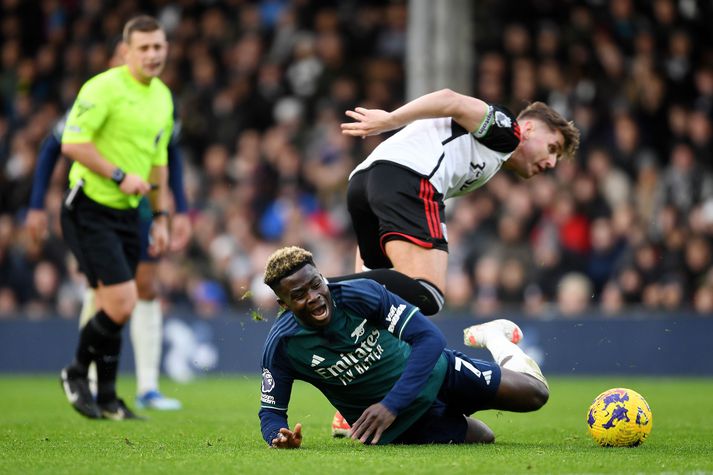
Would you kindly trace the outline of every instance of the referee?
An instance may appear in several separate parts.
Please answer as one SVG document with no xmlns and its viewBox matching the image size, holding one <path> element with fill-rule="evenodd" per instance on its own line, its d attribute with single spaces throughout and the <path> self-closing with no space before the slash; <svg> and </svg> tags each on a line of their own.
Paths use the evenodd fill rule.
<svg viewBox="0 0 713 475">
<path fill-rule="evenodd" d="M 130 20 L 124 27 L 123 36 L 126 64 L 95 76 L 83 85 L 69 114 L 62 138 L 62 153 L 74 161 L 69 174 L 69 185 L 61 215 L 62 230 L 66 242 L 84 270 L 92 288 L 96 288 L 96 313 L 81 331 L 73 362 L 61 371 L 61 381 L 67 399 L 79 413 L 89 418 L 130 419 L 138 417 L 117 397 L 115 386 L 120 353 L 122 328 L 128 321 L 137 302 L 137 287 L 134 278 L 140 251 L 137 208 L 142 196 L 148 194 L 153 210 L 150 253 L 157 256 L 168 246 L 167 144 L 172 134 L 173 122 L 173 103 L 169 89 L 158 77 L 165 65 L 168 46 L 165 33 L 159 23 L 150 16 L 139 16 Z M 86 373 L 91 362 L 97 365 L 98 380 L 96 400 L 91 396 Z"/>
</svg>

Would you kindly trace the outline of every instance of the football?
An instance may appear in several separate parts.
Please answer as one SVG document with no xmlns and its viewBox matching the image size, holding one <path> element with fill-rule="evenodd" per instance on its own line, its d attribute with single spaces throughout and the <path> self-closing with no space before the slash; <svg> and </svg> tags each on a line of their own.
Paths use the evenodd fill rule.
<svg viewBox="0 0 713 475">
<path fill-rule="evenodd" d="M 593 439 L 601 446 L 610 447 L 633 447 L 642 444 L 651 432 L 652 426 L 652 415 L 649 405 L 639 393 L 630 389 L 622 388 L 615 388 L 605 391 L 596 397 L 589 409 L 587 417 L 588 430 Z"/>
</svg>

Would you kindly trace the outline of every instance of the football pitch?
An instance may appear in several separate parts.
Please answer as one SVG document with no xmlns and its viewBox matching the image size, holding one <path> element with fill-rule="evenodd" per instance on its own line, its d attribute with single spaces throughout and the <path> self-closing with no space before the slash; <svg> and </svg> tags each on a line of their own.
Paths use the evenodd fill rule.
<svg viewBox="0 0 713 475">
<path fill-rule="evenodd" d="M 289 423 L 303 422 L 304 443 L 300 450 L 270 450 L 262 440 L 258 421 L 259 378 L 255 376 L 209 377 L 184 385 L 163 381 L 162 388 L 167 395 L 181 399 L 185 408 L 176 412 L 140 412 L 150 418 L 145 421 L 90 421 L 74 412 L 65 399 L 56 376 L 0 376 L 0 474 L 54 473 L 129 473 L 340 474 L 390 474 L 587 473 L 658 473 L 713 472 L 713 379 L 676 379 L 617 377 L 595 378 L 551 378 L 551 399 L 538 413 L 520 414 L 490 411 L 477 414 L 495 430 L 497 443 L 487 446 L 400 446 L 368 447 L 346 439 L 331 439 L 329 427 L 334 411 L 320 392 L 300 382 L 294 386 Z M 628 387 L 641 393 L 651 405 L 654 427 L 648 440 L 638 448 L 599 448 L 588 436 L 585 423 L 588 406 L 597 394 L 612 387 Z M 128 399 L 133 393 L 133 376 L 122 375 L 118 391 Z"/>
</svg>

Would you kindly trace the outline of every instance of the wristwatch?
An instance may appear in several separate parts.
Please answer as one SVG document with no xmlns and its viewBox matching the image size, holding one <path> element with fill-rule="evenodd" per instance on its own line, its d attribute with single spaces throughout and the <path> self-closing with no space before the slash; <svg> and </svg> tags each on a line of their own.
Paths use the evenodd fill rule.
<svg viewBox="0 0 713 475">
<path fill-rule="evenodd" d="M 126 174 L 121 168 L 117 167 L 112 171 L 111 178 L 118 186 L 122 183 L 126 176 Z"/>
</svg>

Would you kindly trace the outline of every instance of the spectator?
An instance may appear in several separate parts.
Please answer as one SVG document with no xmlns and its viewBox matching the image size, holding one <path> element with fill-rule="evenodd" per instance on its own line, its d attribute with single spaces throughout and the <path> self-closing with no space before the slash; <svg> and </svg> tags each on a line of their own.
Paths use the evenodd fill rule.
<svg viewBox="0 0 713 475">
<path fill-rule="evenodd" d="M 543 316 L 556 301 L 560 280 L 569 272 L 584 272 L 592 283 L 599 308 L 617 315 L 621 304 L 640 306 L 647 301 L 656 308 L 705 308 L 710 289 L 705 265 L 711 266 L 702 242 L 712 243 L 713 227 L 705 202 L 713 202 L 713 124 L 713 52 L 707 31 L 711 7 L 699 1 L 692 15 L 685 2 L 657 0 L 644 8 L 640 1 L 617 2 L 563 2 L 556 20 L 535 2 L 525 2 L 516 10 L 498 7 L 496 14 L 477 17 L 475 83 L 470 94 L 509 106 L 516 113 L 533 100 L 544 100 L 573 119 L 582 133 L 581 153 L 575 160 L 558 165 L 557 173 L 523 183 L 503 174 L 486 189 L 451 203 L 445 212 L 451 239 L 447 299 L 453 305 L 486 314 L 511 301 L 523 301 L 533 316 Z M 162 20 L 172 45 L 164 79 L 181 104 L 186 180 L 197 232 L 189 250 L 169 257 L 159 281 L 168 292 L 167 305 L 193 305 L 192 282 L 214 281 L 225 291 L 225 308 L 246 309 L 272 305 L 255 290 L 262 268 L 252 255 L 267 255 L 279 245 L 319 242 L 337 275 L 353 271 L 343 250 L 354 246 L 344 211 L 345 172 L 380 143 L 382 136 L 350 141 L 334 131 L 344 111 L 360 104 L 391 111 L 404 102 L 407 2 L 352 2 L 340 8 L 320 2 L 183 2 L 180 8 L 164 1 L 148 0 L 139 4 Z M 19 228 L 28 198 L 29 180 L 40 140 L 90 76 L 105 69 L 111 42 L 125 20 L 137 13 L 137 2 L 79 2 L 76 8 L 57 1 L 30 8 L 32 29 L 12 1 L 0 5 L 0 188 L 0 312 L 73 313 L 83 282 L 75 274 L 58 237 L 57 214 L 67 171 L 57 171 L 48 190 L 49 245 L 39 249 L 26 243 Z M 655 248 L 660 276 L 650 280 L 621 256 L 645 243 Z M 53 266 L 59 280 L 55 296 L 47 301 L 38 287 L 52 288 L 47 265 Z M 483 263 L 494 283 L 476 282 L 474 269 Z M 535 251 L 527 257 L 511 249 L 524 243 Z M 493 1 L 476 0 L 476 9 L 491 10 Z"/>
<path fill-rule="evenodd" d="M 599 296 L 606 283 L 613 277 L 617 264 L 624 250 L 624 242 L 615 238 L 611 222 L 607 217 L 600 217 L 593 222 L 591 228 L 591 236 L 592 250 L 589 255 L 586 270 L 587 275 L 592 279 L 594 295 Z"/>
<path fill-rule="evenodd" d="M 575 317 L 582 314 L 589 309 L 589 305 L 592 298 L 592 286 L 590 281 L 585 275 L 578 273 L 569 273 L 564 276 L 560 282 L 557 297 L 557 307 L 560 315 L 566 318 Z"/>
</svg>

